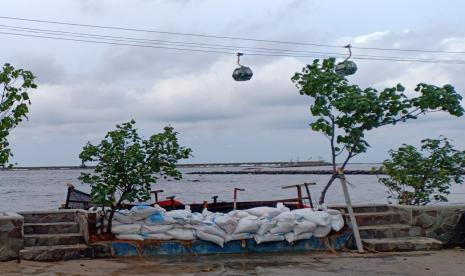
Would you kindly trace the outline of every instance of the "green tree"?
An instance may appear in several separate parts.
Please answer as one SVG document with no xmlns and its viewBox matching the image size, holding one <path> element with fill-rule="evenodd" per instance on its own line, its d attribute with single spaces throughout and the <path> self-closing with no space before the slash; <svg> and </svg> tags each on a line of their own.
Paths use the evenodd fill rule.
<svg viewBox="0 0 465 276">
<path fill-rule="evenodd" d="M 178 160 L 188 158 L 191 153 L 191 149 L 182 147 L 178 144 L 177 134 L 171 126 L 165 127 L 163 132 L 152 135 L 149 139 L 145 140 L 138 135 L 134 120 L 130 121 L 116 126 L 116 130 L 108 132 L 99 145 L 92 145 L 89 141 L 84 147 L 79 156 L 83 163 L 90 162 L 97 162 L 93 173 L 81 173 L 79 180 L 91 186 L 91 196 L 94 203 L 110 209 L 107 219 L 108 223 L 106 232 L 110 232 L 115 211 L 122 208 L 125 203 L 150 200 L 151 185 L 156 183 L 159 177 L 179 179 L 183 177 L 176 167 Z"/>
<path fill-rule="evenodd" d="M 29 71 L 21 69 L 16 69 L 7 62 L 0 71 L 0 90 L 3 86 L 0 104 L 0 166 L 5 166 L 5 165 L 13 155 L 9 146 L 8 136 L 9 136 L 11 130 L 15 128 L 22 120 L 27 119 L 27 115 L 29 111 L 28 106 L 31 104 L 28 92 L 30 88 L 34 89 L 38 87 L 34 82 L 35 76 Z"/>
<path fill-rule="evenodd" d="M 322 133 L 329 139 L 331 154 L 331 159 L 333 174 L 324 188 L 319 200 L 320 204 L 324 203 L 326 192 L 337 177 L 337 165 L 344 169 L 349 161 L 354 157 L 367 151 L 369 144 L 365 137 L 366 133 L 374 129 L 387 125 L 393 125 L 400 122 L 416 119 L 421 115 L 435 111 L 443 111 L 455 116 L 462 116 L 464 111 L 460 103 L 462 98 L 451 85 L 437 86 L 421 83 L 416 86 L 415 91 L 420 95 L 409 98 L 404 93 L 404 88 L 401 84 L 379 91 L 370 87 L 362 89 L 357 85 L 349 84 L 348 80 L 335 72 L 335 58 L 331 58 L 321 61 L 315 59 L 312 64 L 305 66 L 301 73 L 297 73 L 291 78 L 301 93 L 314 99 L 310 107 L 310 112 L 314 117 L 314 121 L 310 123 L 311 129 Z"/>
<path fill-rule="evenodd" d="M 379 182 L 385 185 L 400 204 L 411 205 L 425 205 L 429 203 L 433 200 L 446 202 L 450 187 L 452 183 L 461 184 L 464 180 L 463 175 L 465 167 L 465 151 L 456 150 L 447 138 L 439 139 L 425 139 L 421 141 L 423 146 L 419 149 L 413 146 L 404 144 L 395 151 L 393 149 L 389 153 L 391 158 L 384 161 L 380 171 L 387 176 L 379 177 Z"/>
</svg>

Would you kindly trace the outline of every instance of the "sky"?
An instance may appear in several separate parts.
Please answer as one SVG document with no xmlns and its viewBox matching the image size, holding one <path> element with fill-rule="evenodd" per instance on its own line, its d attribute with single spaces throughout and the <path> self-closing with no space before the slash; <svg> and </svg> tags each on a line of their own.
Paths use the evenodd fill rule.
<svg viewBox="0 0 465 276">
<path fill-rule="evenodd" d="M 301 95 L 289 78 L 313 59 L 309 57 L 244 56 L 241 61 L 255 72 L 251 81 L 235 82 L 230 76 L 237 64 L 234 54 L 204 53 L 44 39 L 0 34 L 2 40 L 0 44 L 1 62 L 30 70 L 37 76 L 38 89 L 31 91 L 30 117 L 11 133 L 10 140 L 14 156 L 11 161 L 21 166 L 62 165 L 80 165 L 78 155 L 87 141 L 97 144 L 116 124 L 135 119 L 139 130 L 144 137 L 160 132 L 166 124 L 173 126 L 179 133 L 180 143 L 191 148 L 194 156 L 183 163 L 305 160 L 330 159 L 330 148 L 327 139 L 308 127 L 313 119 L 309 111 L 312 99 Z M 336 45 L 351 44 L 355 47 L 371 47 L 458 51 L 465 51 L 465 1 L 447 1 L 447 5 L 439 1 L 376 1 L 230 0 L 99 0 L 38 1 L 2 0 L 1 16 L 162 31 Z M 424 82 L 440 86 L 450 83 L 464 96 L 465 86 L 465 65 L 429 63 L 356 60 L 359 70 L 348 80 L 364 88 L 369 86 L 380 89 L 402 83 L 410 96 L 417 83 Z M 440 134 L 451 138 L 458 149 L 465 149 L 465 118 L 453 118 L 440 113 L 435 113 L 404 124 L 379 128 L 366 136 L 371 146 L 368 152 L 355 158 L 353 162 L 380 162 L 388 157 L 387 152 L 403 143 L 418 145 L 423 138 L 437 138 Z M 182 37 L 164 34 L 78 27 L 12 20 L 0 18 L 0 25 L 16 26 L 149 39 L 157 39 L 242 46 L 345 53 L 342 49 L 295 45 L 281 45 L 249 41 L 224 40 L 201 37 Z M 465 54 L 448 54 L 405 52 L 385 52 L 354 49 L 354 54 L 382 55 L 434 59 L 465 59 Z"/>
</svg>

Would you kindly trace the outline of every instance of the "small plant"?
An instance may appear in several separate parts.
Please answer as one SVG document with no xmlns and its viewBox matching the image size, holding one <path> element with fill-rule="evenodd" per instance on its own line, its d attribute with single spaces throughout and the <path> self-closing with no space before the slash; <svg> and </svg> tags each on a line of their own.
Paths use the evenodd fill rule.
<svg viewBox="0 0 465 276">
<path fill-rule="evenodd" d="M 424 115 L 430 112 L 443 111 L 455 116 L 463 116 L 464 110 L 460 103 L 462 99 L 461 95 L 456 92 L 453 86 L 447 84 L 441 87 L 420 83 L 416 86 L 415 91 L 419 94 L 415 97 L 407 97 L 404 93 L 404 88 L 401 84 L 379 91 L 370 87 L 363 89 L 357 85 L 349 84 L 348 80 L 335 71 L 336 64 L 334 57 L 321 61 L 317 60 L 303 68 L 301 73 L 297 73 L 291 78 L 302 95 L 310 96 L 313 100 L 309 110 L 315 119 L 310 124 L 312 130 L 320 132 L 328 138 L 330 146 L 332 168 L 333 174 L 322 191 L 319 201 L 320 205 L 324 203 L 326 192 L 338 176 L 337 165 L 343 170 L 351 159 L 367 151 L 369 144 L 365 137 L 367 133 L 377 128 L 417 119 L 420 115 Z"/>
<path fill-rule="evenodd" d="M 151 185 L 156 183 L 159 177 L 179 179 L 183 177 L 176 167 L 178 160 L 189 158 L 192 149 L 181 147 L 178 143 L 177 134 L 172 127 L 165 127 L 163 132 L 153 135 L 147 140 L 142 139 L 135 128 L 135 120 L 116 126 L 116 130 L 108 132 L 99 145 L 92 145 L 89 141 L 84 147 L 79 156 L 84 166 L 85 162 L 97 162 L 93 173 L 81 173 L 79 180 L 90 185 L 92 201 L 99 206 L 110 208 L 108 216 L 104 211 L 108 223 L 106 232 L 111 233 L 112 222 L 115 211 L 122 208 L 125 203 L 150 200 Z"/>
<path fill-rule="evenodd" d="M 0 166 L 5 166 L 5 165 L 13 155 L 9 146 L 8 136 L 11 130 L 15 128 L 23 119 L 27 119 L 27 115 L 29 111 L 28 106 L 31 104 L 28 92 L 30 88 L 34 89 L 38 87 L 34 82 L 35 76 L 29 71 L 21 69 L 16 69 L 8 63 L 3 66 L 0 72 L 0 88 L 2 92 L 0 103 Z"/>
<path fill-rule="evenodd" d="M 442 138 L 438 139 L 426 139 L 421 141 L 423 146 L 419 149 L 411 145 L 403 145 L 398 149 L 389 151 L 390 159 L 384 161 L 380 171 L 388 177 L 379 177 L 379 182 L 385 185 L 393 196 L 398 200 L 399 204 L 412 205 L 425 205 L 429 203 L 433 200 L 446 202 L 450 187 L 452 183 L 461 184 L 464 180 L 463 175 L 465 167 L 465 151 L 459 151 L 455 149 L 447 138 Z"/>
</svg>

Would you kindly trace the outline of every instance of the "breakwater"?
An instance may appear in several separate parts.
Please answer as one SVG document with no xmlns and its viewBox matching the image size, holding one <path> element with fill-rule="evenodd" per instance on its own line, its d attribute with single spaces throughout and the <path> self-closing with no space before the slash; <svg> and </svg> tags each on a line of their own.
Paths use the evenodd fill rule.
<svg viewBox="0 0 465 276">
<path fill-rule="evenodd" d="M 249 175 L 253 174 L 260 175 L 306 175 L 304 174 L 311 175 L 332 175 L 334 171 L 330 170 L 243 170 L 239 171 L 200 171 L 190 172 L 186 174 L 210 175 L 227 175 L 231 174 L 240 175 Z M 382 174 L 380 170 L 348 170 L 343 172 L 348 175 L 378 175 Z"/>
<path fill-rule="evenodd" d="M 192 168 L 199 167 L 203 168 L 226 167 L 268 167 L 275 168 L 298 167 L 306 167 L 327 166 L 331 164 L 324 161 L 297 161 L 295 162 L 289 161 L 285 162 L 247 162 L 225 163 L 204 163 L 182 164 L 177 165 L 178 168 Z M 96 166 L 85 166 L 81 165 L 79 166 L 22 166 L 4 167 L 0 167 L 0 171 L 19 171 L 42 170 L 73 170 L 94 169 Z"/>
</svg>

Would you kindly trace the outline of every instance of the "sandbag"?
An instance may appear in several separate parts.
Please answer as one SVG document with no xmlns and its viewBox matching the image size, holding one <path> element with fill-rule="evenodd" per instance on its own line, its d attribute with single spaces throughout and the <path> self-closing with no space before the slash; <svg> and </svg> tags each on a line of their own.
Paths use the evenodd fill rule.
<svg viewBox="0 0 465 276">
<path fill-rule="evenodd" d="M 204 219 L 203 215 L 200 213 L 194 212 L 196 213 L 192 213 L 190 221 L 190 223 L 195 225 L 198 224 L 202 223 L 202 222 Z"/>
<path fill-rule="evenodd" d="M 205 208 L 204 208 L 202 212 L 203 217 L 207 217 L 213 213 L 207 210 L 209 209 Z"/>
<path fill-rule="evenodd" d="M 282 234 L 287 233 L 293 230 L 295 223 L 296 222 L 277 222 L 269 231 L 269 233 L 274 234 Z"/>
<path fill-rule="evenodd" d="M 150 225 L 172 224 L 176 223 L 177 221 L 170 216 L 166 216 L 168 215 L 165 213 L 154 213 L 145 219 L 145 224 Z"/>
<path fill-rule="evenodd" d="M 314 236 L 319 238 L 327 236 L 330 232 L 331 230 L 331 226 L 329 225 L 324 226 L 318 225 L 314 231 L 313 234 Z"/>
<path fill-rule="evenodd" d="M 228 215 L 222 214 L 221 215 L 217 215 L 212 218 L 212 222 L 219 226 L 219 227 L 227 233 L 229 234 L 233 233 L 236 228 L 238 223 L 238 219 L 235 218 Z"/>
<path fill-rule="evenodd" d="M 113 221 L 118 221 L 119 223 L 126 224 L 131 224 L 135 222 L 135 220 L 132 216 L 129 210 L 116 210 L 113 217 Z"/>
<path fill-rule="evenodd" d="M 313 232 L 317 228 L 317 224 L 313 222 L 304 220 L 300 221 L 299 221 L 294 225 L 293 232 L 297 235 L 299 235 L 303 233 Z"/>
<path fill-rule="evenodd" d="M 130 216 L 133 217 L 134 220 L 143 220 L 155 213 L 158 213 L 163 212 L 159 209 L 162 207 L 156 208 L 150 206 L 142 205 L 136 205 L 138 206 L 133 206 L 130 211 Z"/>
<path fill-rule="evenodd" d="M 249 217 L 245 217 L 239 220 L 238 224 L 234 232 L 234 234 L 247 233 L 255 233 L 259 230 L 260 226 L 260 224 L 256 217 L 252 216 L 247 216 Z"/>
<path fill-rule="evenodd" d="M 149 234 L 156 233 L 165 233 L 172 229 L 173 229 L 174 225 L 170 224 L 162 225 L 147 225 L 143 224 L 141 229 L 141 233 L 151 233 Z"/>
<path fill-rule="evenodd" d="M 202 232 L 220 237 L 223 239 L 226 237 L 226 232 L 222 229 L 212 222 L 206 221 L 205 221 L 201 224 L 196 226 L 195 229 Z"/>
<path fill-rule="evenodd" d="M 246 210 L 249 214 L 259 217 L 263 217 L 262 216 L 266 217 L 273 218 L 280 214 L 281 212 L 279 209 L 271 207 L 267 207 L 266 206 L 262 207 L 257 207 Z"/>
<path fill-rule="evenodd" d="M 170 235 L 165 233 L 151 233 L 147 234 L 143 234 L 144 239 L 153 240 L 171 240 L 174 238 Z"/>
<path fill-rule="evenodd" d="M 179 240 L 195 240 L 195 236 L 193 230 L 191 229 L 185 229 L 175 228 L 170 230 L 165 234 L 172 236 L 171 237 L 174 239 Z"/>
<path fill-rule="evenodd" d="M 260 219 L 260 227 L 258 231 L 257 232 L 258 235 L 264 235 L 270 231 L 270 229 L 271 229 L 276 226 L 277 222 L 274 220 L 270 220 L 272 219 L 268 218 L 265 217 Z"/>
<path fill-rule="evenodd" d="M 225 246 L 224 245 L 224 239 L 218 236 L 207 233 L 197 230 L 196 232 L 196 236 L 200 239 L 202 240 L 209 241 L 218 245 L 221 247 Z"/>
<path fill-rule="evenodd" d="M 323 211 L 313 211 L 313 210 L 309 208 L 305 208 L 303 209 L 299 209 L 291 211 L 295 216 L 295 218 L 299 220 L 302 219 L 313 222 L 320 226 L 325 226 L 330 224 L 330 215 L 327 213 Z"/>
<path fill-rule="evenodd" d="M 250 216 L 251 215 L 247 212 L 242 210 L 235 210 L 228 212 L 227 215 L 233 218 L 237 218 L 235 219 L 239 220 L 246 217 Z"/>
<path fill-rule="evenodd" d="M 276 207 L 281 213 L 284 212 L 289 212 L 290 210 L 289 208 L 285 206 L 282 202 L 278 202 Z"/>
<path fill-rule="evenodd" d="M 254 235 L 254 238 L 258 245 L 259 244 L 266 242 L 272 242 L 281 241 L 285 239 L 283 234 L 266 234 L 264 235 Z"/>
<path fill-rule="evenodd" d="M 313 234 L 308 232 L 306 233 L 297 234 L 293 232 L 288 232 L 290 233 L 285 234 L 285 239 L 290 243 L 291 243 L 298 240 L 310 239 L 313 235 Z"/>
<path fill-rule="evenodd" d="M 281 222 L 292 222 L 296 220 L 295 215 L 291 212 L 282 212 L 282 213 L 275 217 L 274 220 Z"/>
<path fill-rule="evenodd" d="M 331 215 L 330 222 L 331 228 L 336 232 L 341 230 L 344 226 L 344 220 L 342 215 L 339 210 L 329 209 L 328 208 L 327 213 Z"/>
<path fill-rule="evenodd" d="M 118 225 L 112 225 L 112 227 L 111 232 L 114 234 L 139 234 L 141 230 L 141 224 L 122 224 Z"/>
<path fill-rule="evenodd" d="M 238 240 L 242 240 L 251 239 L 255 236 L 253 234 L 249 233 L 242 233 L 238 234 L 229 234 L 225 237 L 225 241 L 226 243 L 231 241 Z"/>
<path fill-rule="evenodd" d="M 187 210 L 173 210 L 166 213 L 166 217 L 168 217 L 172 219 L 177 223 L 181 224 L 185 224 L 189 223 L 192 216 L 190 209 L 185 209 Z"/>
<path fill-rule="evenodd" d="M 136 234 L 120 234 L 116 235 L 116 238 L 120 240 L 136 240 L 140 241 L 144 240 L 144 237 L 142 235 Z"/>
</svg>

